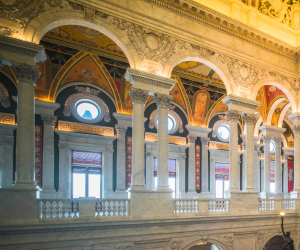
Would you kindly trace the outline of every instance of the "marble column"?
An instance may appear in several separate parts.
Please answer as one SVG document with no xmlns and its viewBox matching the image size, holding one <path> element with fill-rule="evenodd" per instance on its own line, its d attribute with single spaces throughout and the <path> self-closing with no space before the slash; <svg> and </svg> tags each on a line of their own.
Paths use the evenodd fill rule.
<svg viewBox="0 0 300 250">
<path fill-rule="evenodd" d="M 255 191 L 260 192 L 260 170 L 260 153 L 261 155 L 260 148 L 263 146 L 260 144 L 255 144 L 254 147 L 254 187 Z"/>
<path fill-rule="evenodd" d="M 265 136 L 263 137 L 264 143 L 264 185 L 263 192 L 265 193 L 269 193 L 270 191 L 270 143 L 271 139 L 269 136 Z"/>
<path fill-rule="evenodd" d="M 66 136 L 61 136 L 60 134 L 60 140 L 58 145 L 59 149 L 59 186 L 58 190 L 56 194 L 56 198 L 62 198 L 64 199 L 71 198 L 71 190 L 69 190 L 69 173 L 71 176 L 70 170 L 68 164 L 68 159 L 69 155 L 67 154 L 68 150 L 69 150 L 67 145 Z"/>
<path fill-rule="evenodd" d="M 289 155 L 288 154 L 284 154 L 284 158 L 283 173 L 283 186 L 284 198 L 289 198 L 288 185 L 288 159 Z"/>
<path fill-rule="evenodd" d="M 188 193 L 192 194 L 196 194 L 195 181 L 195 142 L 197 138 L 196 136 L 189 135 L 188 138 L 189 145 L 188 164 Z"/>
<path fill-rule="evenodd" d="M 132 185 L 131 190 L 137 189 L 146 190 L 145 186 L 144 163 L 144 156 L 145 152 L 144 145 L 144 104 L 148 96 L 148 91 L 132 87 L 130 91 L 130 96 L 132 100 L 133 106 L 132 130 Z"/>
<path fill-rule="evenodd" d="M 248 191 L 253 192 L 254 190 L 254 127 L 256 120 L 257 116 L 256 115 L 243 113 L 243 120 L 245 121 L 246 125 L 246 161 L 245 186 L 245 191 L 250 192 Z"/>
<path fill-rule="evenodd" d="M 113 155 L 114 149 L 111 141 L 111 145 L 107 145 L 106 147 L 105 156 L 106 162 L 105 160 L 105 165 L 103 169 L 103 177 L 104 197 L 102 198 L 106 199 L 110 199 L 115 198 L 115 194 L 113 191 Z"/>
<path fill-rule="evenodd" d="M 157 163 L 157 190 L 167 191 L 171 190 L 169 187 L 168 181 L 169 173 L 168 169 L 169 151 L 169 145 L 168 122 L 168 110 L 173 96 L 162 94 L 154 94 L 154 98 L 158 108 L 158 125 L 157 148 L 158 152 Z"/>
<path fill-rule="evenodd" d="M 179 159 L 179 192 L 180 198 L 185 198 L 186 194 L 185 183 L 185 173 L 186 159 L 186 155 L 185 153 L 181 153 Z"/>
<path fill-rule="evenodd" d="M 148 190 L 154 190 L 155 188 L 154 171 L 154 157 L 152 153 L 151 146 L 152 145 L 147 145 L 147 142 L 146 144 L 146 186 Z"/>
<path fill-rule="evenodd" d="M 230 130 L 229 151 L 229 166 L 230 170 L 229 181 L 229 191 L 237 191 L 239 190 L 238 183 L 238 171 L 239 163 L 238 165 L 239 160 L 238 149 L 238 122 L 240 114 L 237 110 L 229 110 L 227 115 L 230 125 Z"/>
<path fill-rule="evenodd" d="M 203 137 L 201 138 L 202 152 L 201 161 L 202 165 L 201 166 L 202 170 L 201 177 L 201 184 L 202 188 L 201 192 L 204 193 L 208 193 L 209 191 L 209 168 L 208 149 L 208 144 L 210 140 L 211 139 Z"/>
<path fill-rule="evenodd" d="M 14 137 L 12 136 L 5 136 L 1 142 L 0 144 L 1 152 L 1 188 L 8 188 L 12 186 L 13 184 L 13 158 L 14 146 L 13 148 L 14 141 Z M 0 126 L 0 130 L 1 128 L 3 126 Z"/>
<path fill-rule="evenodd" d="M 47 115 L 41 115 L 41 118 L 43 122 L 43 157 L 42 180 L 42 187 L 41 198 L 56 198 L 56 191 L 54 187 L 54 128 L 57 120 L 57 116 Z"/>
<path fill-rule="evenodd" d="M 215 158 L 211 156 L 210 159 L 210 193 L 211 198 L 215 198 L 216 196 L 215 185 L 216 187 L 215 178 L 215 162 L 216 164 Z"/>
<path fill-rule="evenodd" d="M 39 77 L 40 72 L 36 66 L 32 66 L 25 64 L 14 63 L 13 66 L 14 73 L 15 73 L 19 83 L 18 86 L 17 109 L 17 129 L 16 148 L 17 146 L 16 155 L 16 176 L 15 187 L 22 188 L 35 188 L 36 183 L 35 180 L 35 168 L 34 170 L 35 162 L 35 91 L 34 87 L 36 82 Z"/>
<path fill-rule="evenodd" d="M 127 126 L 116 125 L 115 127 L 117 134 L 117 156 L 116 177 L 116 193 L 124 193 L 124 195 L 127 195 L 126 190 L 126 136 Z"/>
<path fill-rule="evenodd" d="M 278 194 L 282 194 L 282 172 L 281 155 L 281 148 L 282 138 L 276 137 L 273 138 L 273 139 L 275 146 L 275 193 Z"/>
</svg>

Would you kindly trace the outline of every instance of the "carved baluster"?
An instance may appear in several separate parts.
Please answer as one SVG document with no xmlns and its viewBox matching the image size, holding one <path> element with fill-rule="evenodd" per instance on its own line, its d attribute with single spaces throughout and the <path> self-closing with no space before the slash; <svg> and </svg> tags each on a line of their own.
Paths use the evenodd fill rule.
<svg viewBox="0 0 300 250">
<path fill-rule="evenodd" d="M 50 212 L 49 210 L 50 213 L 50 217 L 53 218 L 54 218 L 53 215 L 53 202 L 54 201 L 50 202 Z"/>
<path fill-rule="evenodd" d="M 109 210 L 108 212 L 109 206 L 108 201 L 105 201 L 104 207 L 105 207 L 103 214 L 104 215 L 105 213 L 105 216 L 108 216 Z"/>
<path fill-rule="evenodd" d="M 61 205 L 62 203 L 61 207 L 62 215 L 61 213 L 61 218 L 67 218 L 66 215 L 66 211 L 68 208 L 67 209 L 68 203 L 65 202 L 67 201 L 61 201 Z"/>
<path fill-rule="evenodd" d="M 101 203 L 100 199 L 97 203 L 96 201 L 96 205 L 97 217 L 101 217 L 101 213 L 100 215 L 101 209 Z"/>
<path fill-rule="evenodd" d="M 46 202 L 42 202 L 42 218 L 47 218 L 47 200 Z"/>
<path fill-rule="evenodd" d="M 73 210 L 74 216 L 72 216 L 76 218 L 79 217 L 79 212 L 78 214 L 79 210 L 79 206 L 78 201 L 73 201 Z"/>
</svg>

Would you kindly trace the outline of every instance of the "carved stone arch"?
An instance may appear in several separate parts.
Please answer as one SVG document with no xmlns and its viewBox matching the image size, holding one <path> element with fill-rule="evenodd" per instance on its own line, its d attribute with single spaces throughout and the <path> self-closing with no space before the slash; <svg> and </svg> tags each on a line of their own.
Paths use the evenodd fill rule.
<svg viewBox="0 0 300 250">
<path fill-rule="evenodd" d="M 259 80 L 253 87 L 251 91 L 251 96 L 250 96 L 252 100 L 256 100 L 256 97 L 259 90 L 262 86 L 267 85 L 273 85 L 275 86 L 284 92 L 291 104 L 293 112 L 297 111 L 299 106 L 298 101 L 298 99 L 296 93 L 289 82 L 281 77 L 277 76 L 272 76 L 270 75 Z"/>
<path fill-rule="evenodd" d="M 270 232 L 266 231 L 268 232 L 263 231 L 259 231 L 256 236 L 256 249 L 260 250 L 264 250 L 264 247 L 268 241 L 272 238 L 276 236 L 280 236 L 282 234 L 279 228 L 278 230 L 274 230 Z"/>
<path fill-rule="evenodd" d="M 218 121 L 216 121 L 213 125 L 213 129 L 212 127 L 213 131 L 212 136 L 215 137 L 214 135 L 214 131 L 216 134 L 215 128 L 216 130 L 218 126 L 222 124 L 225 124 L 229 126 L 229 121 L 225 121 L 224 123 L 221 119 Z M 218 115 L 222 115 L 227 116 L 226 112 L 220 112 L 213 114 L 211 117 L 209 122 L 216 116 Z M 240 121 L 238 121 L 238 124 L 243 134 L 243 129 L 242 125 Z"/>
<path fill-rule="evenodd" d="M 274 101 L 269 110 L 269 112 L 267 116 L 267 120 L 266 125 L 271 125 L 272 118 L 275 111 L 277 107 L 282 101 L 287 100 L 286 98 L 282 97 L 278 98 L 278 99 Z"/>
<path fill-rule="evenodd" d="M 173 70 L 175 66 L 182 62 L 187 61 L 196 61 L 204 64 L 208 66 L 214 70 L 220 77 L 224 83 L 226 88 L 227 94 L 235 94 L 236 90 L 236 85 L 226 65 L 221 62 L 215 52 L 196 46 L 198 50 L 187 50 L 187 51 L 174 54 L 166 63 L 163 70 L 163 76 L 170 77 Z"/>
<path fill-rule="evenodd" d="M 221 235 L 213 236 L 214 235 L 210 236 L 206 239 L 205 237 L 205 241 L 201 236 L 196 238 L 196 237 L 189 243 L 184 247 L 182 247 L 182 250 L 188 250 L 192 247 L 201 242 L 204 242 L 214 244 L 218 246 L 224 250 L 232 250 L 234 246 L 234 243 L 233 236 L 226 235 L 224 236 Z M 229 242 L 228 240 L 229 238 Z"/>
<path fill-rule="evenodd" d="M 58 9 L 54 8 L 41 14 L 33 19 L 27 26 L 23 36 L 26 41 L 32 42 L 38 44 L 44 35 L 49 31 L 54 28 L 65 25 L 77 25 L 86 27 L 91 28 L 98 31 L 102 33 L 114 41 L 122 50 L 126 56 L 129 62 L 131 68 L 141 69 L 141 63 L 138 54 L 133 46 L 130 42 L 127 33 L 127 25 L 125 21 L 118 18 L 102 12 L 96 11 L 92 16 L 92 22 L 88 21 L 88 19 L 83 6 L 78 4 L 79 5 L 78 9 L 73 9 L 70 5 L 68 8 Z"/>
<path fill-rule="evenodd" d="M 263 121 L 261 116 L 260 116 L 257 121 L 254 128 L 254 136 L 259 136 L 259 127 L 261 126 L 261 122 Z"/>
</svg>

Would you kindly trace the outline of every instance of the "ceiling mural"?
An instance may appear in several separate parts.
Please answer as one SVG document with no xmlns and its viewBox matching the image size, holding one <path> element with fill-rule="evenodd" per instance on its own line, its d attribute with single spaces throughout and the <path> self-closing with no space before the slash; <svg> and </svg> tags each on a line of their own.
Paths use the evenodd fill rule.
<svg viewBox="0 0 300 250">
<path fill-rule="evenodd" d="M 278 120 L 281 113 L 283 109 L 286 105 L 288 105 L 289 102 L 287 100 L 283 100 L 285 101 L 280 102 L 277 106 L 272 116 L 271 125 L 274 126 L 278 126 Z"/>
</svg>

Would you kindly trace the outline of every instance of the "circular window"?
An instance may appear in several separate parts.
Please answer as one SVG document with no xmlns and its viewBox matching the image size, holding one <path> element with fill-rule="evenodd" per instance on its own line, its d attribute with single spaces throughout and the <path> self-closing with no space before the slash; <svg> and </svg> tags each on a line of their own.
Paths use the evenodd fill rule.
<svg viewBox="0 0 300 250">
<path fill-rule="evenodd" d="M 275 145 L 273 141 L 270 141 L 270 143 L 269 148 L 270 152 L 274 152 L 275 150 Z"/>
<path fill-rule="evenodd" d="M 168 116 L 168 131 L 170 131 L 174 129 L 175 125 L 175 121 L 173 117 L 169 115 Z M 157 126 L 158 124 L 158 118 L 157 120 Z"/>
<path fill-rule="evenodd" d="M 230 132 L 228 127 L 224 125 L 222 125 L 218 127 L 217 131 L 219 136 L 224 140 L 228 140 L 229 138 Z"/>
<path fill-rule="evenodd" d="M 75 108 L 78 115 L 82 118 L 86 120 L 93 120 L 99 117 L 101 111 L 97 104 L 91 101 L 87 100 L 80 100 L 80 101 L 76 103 Z"/>
</svg>

